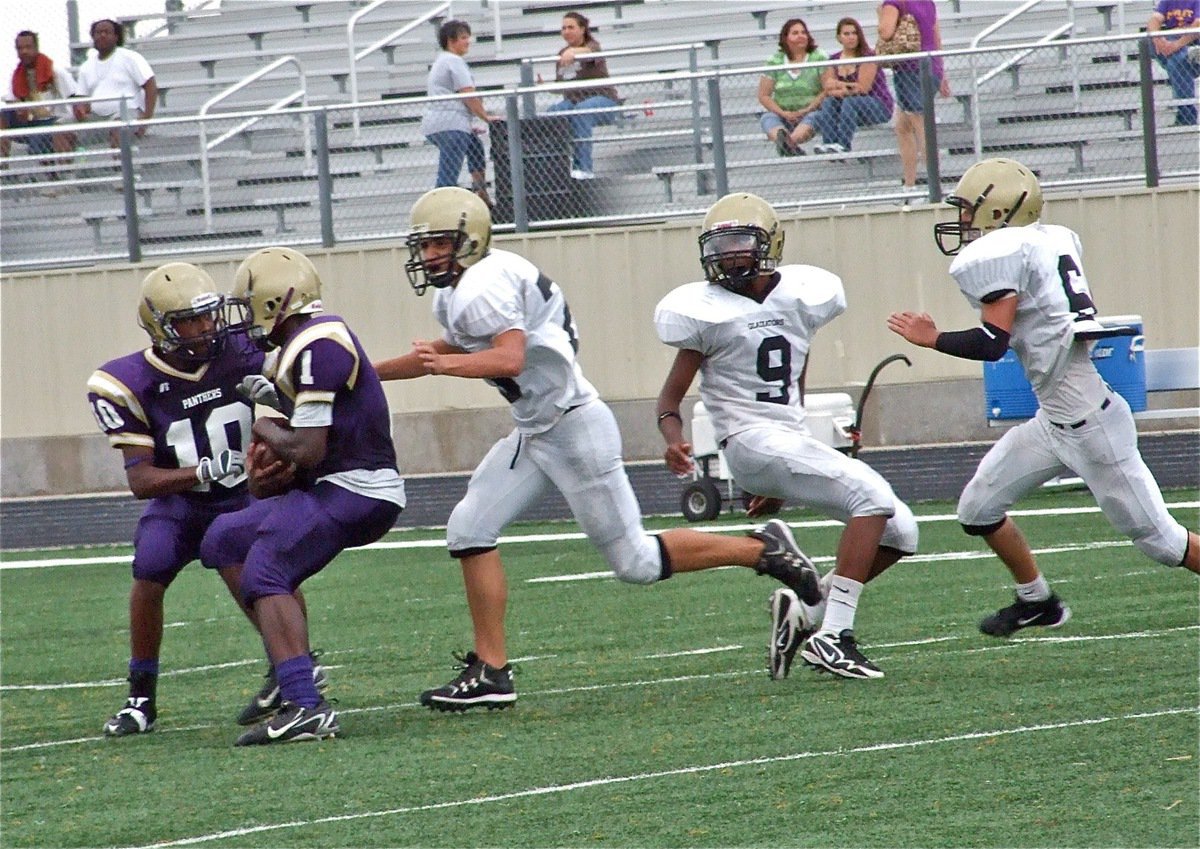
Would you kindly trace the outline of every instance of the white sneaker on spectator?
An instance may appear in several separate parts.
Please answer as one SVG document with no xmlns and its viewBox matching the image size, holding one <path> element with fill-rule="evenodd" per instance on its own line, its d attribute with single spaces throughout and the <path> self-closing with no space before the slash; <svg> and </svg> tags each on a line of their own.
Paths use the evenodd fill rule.
<svg viewBox="0 0 1200 849">
<path fill-rule="evenodd" d="M 571 169 L 570 174 L 571 178 L 577 180 L 590 180 L 595 178 L 594 172 L 588 170 L 576 169 Z"/>
</svg>

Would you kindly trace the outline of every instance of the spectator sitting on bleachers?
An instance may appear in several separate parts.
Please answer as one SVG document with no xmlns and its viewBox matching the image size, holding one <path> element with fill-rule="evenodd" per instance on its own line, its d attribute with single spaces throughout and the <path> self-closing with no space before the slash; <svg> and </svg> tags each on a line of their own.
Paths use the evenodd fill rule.
<svg viewBox="0 0 1200 849">
<path fill-rule="evenodd" d="M 65 106 L 38 106 L 37 101 L 63 99 L 74 95 L 75 86 L 69 73 L 56 67 L 50 57 L 40 53 L 37 34 L 26 29 L 16 36 L 15 43 L 18 61 L 4 98 L 6 102 L 32 104 L 27 107 L 0 110 L 0 129 L 18 129 L 53 125 L 70 114 Z M 16 140 L 26 145 L 31 154 L 67 153 L 74 148 L 75 135 L 67 132 L 26 136 Z M 9 156 L 12 139 L 4 138 L 0 140 L 0 156 Z"/>
<path fill-rule="evenodd" d="M 124 33 L 120 23 L 110 19 L 101 19 L 93 22 L 90 32 L 96 52 L 91 52 L 79 70 L 76 97 L 103 98 L 76 105 L 74 111 L 77 120 L 116 120 L 122 116 L 122 101 L 126 100 L 137 107 L 136 119 L 149 119 L 153 117 L 157 103 L 158 89 L 153 70 L 145 58 L 135 51 L 124 47 Z M 115 129 L 109 131 L 109 147 L 119 147 L 119 132 Z M 145 132 L 144 126 L 133 131 L 140 138 Z"/>
<path fill-rule="evenodd" d="M 854 135 L 858 127 L 882 123 L 890 119 L 893 111 L 893 100 L 880 65 L 873 63 L 827 67 L 822 75 L 825 97 L 818 112 L 812 116 L 815 126 L 822 133 L 825 144 L 814 146 L 814 153 L 844 153 L 851 149 Z M 860 22 L 848 16 L 837 23 L 837 37 L 843 49 L 831 55 L 831 59 L 861 58 L 876 55 L 867 42 Z"/>
<path fill-rule="evenodd" d="M 472 178 L 472 190 L 490 206 L 486 185 L 486 157 L 482 143 L 472 129 L 471 120 L 472 114 L 487 123 L 497 119 L 487 113 L 479 97 L 457 100 L 436 101 L 428 103 L 421 122 L 421 133 L 440 151 L 435 188 L 455 186 L 465 158 Z M 431 67 L 427 80 L 427 94 L 433 96 L 476 91 L 474 82 L 464 57 L 469 50 L 472 38 L 470 26 L 462 20 L 448 20 L 439 27 L 438 39 L 441 50 Z"/>
<path fill-rule="evenodd" d="M 1200 0 L 1158 0 L 1148 23 L 1146 31 L 1155 32 L 1170 30 L 1191 29 L 1188 33 L 1173 37 L 1154 37 L 1153 42 L 1157 60 L 1167 72 L 1175 99 L 1194 101 L 1177 107 L 1175 126 L 1191 126 L 1197 124 L 1195 81 L 1200 74 L 1200 59 L 1191 47 L 1200 37 Z"/>
<path fill-rule="evenodd" d="M 610 86 L 591 89 L 579 89 L 564 93 L 564 100 L 549 108 L 549 112 L 568 111 L 573 135 L 576 140 L 572 159 L 571 178 L 585 180 L 594 178 L 591 138 L 594 126 L 612 124 L 616 118 L 612 112 L 576 112 L 582 110 L 613 108 L 620 104 L 616 89 Z M 567 12 L 562 21 L 561 35 L 568 44 L 559 51 L 555 77 L 557 81 L 603 79 L 609 76 L 606 61 L 602 58 L 589 59 L 586 54 L 601 51 L 601 46 L 592 34 L 588 18 L 577 12 Z"/>
<path fill-rule="evenodd" d="M 760 125 L 781 156 L 803 155 L 805 151 L 799 146 L 799 141 L 811 138 L 815 131 L 812 125 L 813 115 L 820 106 L 824 96 L 819 69 L 799 66 L 827 60 L 826 54 L 818 48 L 804 21 L 796 17 L 786 21 L 781 29 L 778 42 L 779 49 L 766 64 L 783 66 L 778 70 L 766 72 L 759 80 L 758 99 L 765 111 L 760 115 Z"/>
</svg>

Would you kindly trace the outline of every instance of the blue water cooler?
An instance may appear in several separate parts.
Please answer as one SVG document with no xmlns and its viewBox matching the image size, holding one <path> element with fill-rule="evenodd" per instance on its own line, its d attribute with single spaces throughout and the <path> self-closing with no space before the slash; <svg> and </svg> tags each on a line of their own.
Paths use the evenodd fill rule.
<svg viewBox="0 0 1200 849">
<path fill-rule="evenodd" d="M 1103 338 L 1091 343 L 1090 355 L 1102 378 L 1127 401 L 1134 412 L 1146 410 L 1146 392 L 1143 321 L 1139 314 L 1098 318 L 1099 323 L 1107 327 L 1128 326 L 1137 330 L 1136 335 Z M 1028 418 L 1034 415 L 1039 406 L 1014 352 L 1010 349 L 1000 361 L 983 363 L 986 416 L 989 421 L 999 421 Z"/>
</svg>

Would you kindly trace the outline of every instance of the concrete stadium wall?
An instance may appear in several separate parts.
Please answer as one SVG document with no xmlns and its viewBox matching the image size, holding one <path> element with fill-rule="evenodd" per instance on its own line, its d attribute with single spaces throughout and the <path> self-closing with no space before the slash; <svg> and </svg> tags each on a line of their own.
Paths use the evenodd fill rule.
<svg viewBox="0 0 1200 849">
<path fill-rule="evenodd" d="M 906 307 L 927 310 L 946 328 L 971 326 L 978 320 L 945 272 L 949 261 L 933 245 L 932 225 L 947 216 L 947 207 L 891 207 L 786 215 L 785 261 L 823 265 L 844 277 L 849 310 L 819 334 L 810 358 L 808 385 L 813 390 L 851 389 L 862 384 L 875 364 L 891 353 L 907 353 L 914 367 L 895 364 L 884 371 L 868 409 L 866 445 L 896 445 L 994 439 L 998 432 L 984 424 L 980 365 L 913 348 L 885 329 L 887 314 Z M 85 402 L 85 380 L 99 364 L 147 344 L 134 316 L 139 280 L 159 262 L 7 275 L 0 284 L 0 409 L 0 496 L 74 493 L 124 488 L 121 465 L 98 431 Z M 583 369 L 618 413 L 628 459 L 656 459 L 662 449 L 652 416 L 653 403 L 674 352 L 658 342 L 651 323 L 654 304 L 672 288 L 700 277 L 697 253 L 698 220 L 628 227 L 498 237 L 496 244 L 529 257 L 563 287 L 581 332 Z M 1089 282 L 1103 314 L 1141 314 L 1149 347 L 1197 346 L 1200 309 L 1200 188 L 1174 187 L 1059 196 L 1049 199 L 1044 218 L 1080 232 Z M 511 422 L 498 393 L 480 382 L 438 377 L 387 384 L 402 472 L 429 473 L 470 469 Z M 327 308 L 345 317 L 373 357 L 382 358 L 406 351 L 412 341 L 438 335 L 428 298 L 415 297 L 402 270 L 408 252 L 395 242 L 307 250 L 323 275 Z M 196 258 L 220 282 L 229 283 L 241 255 Z"/>
</svg>

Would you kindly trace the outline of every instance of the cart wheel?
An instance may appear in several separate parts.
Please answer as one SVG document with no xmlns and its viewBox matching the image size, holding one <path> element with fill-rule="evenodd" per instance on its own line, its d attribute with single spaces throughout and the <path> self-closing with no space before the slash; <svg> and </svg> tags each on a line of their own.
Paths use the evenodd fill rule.
<svg viewBox="0 0 1200 849">
<path fill-rule="evenodd" d="M 681 498 L 681 508 L 683 515 L 689 522 L 710 521 L 719 515 L 721 507 L 721 495 L 716 485 L 707 477 L 694 482 L 686 487 Z"/>
</svg>

